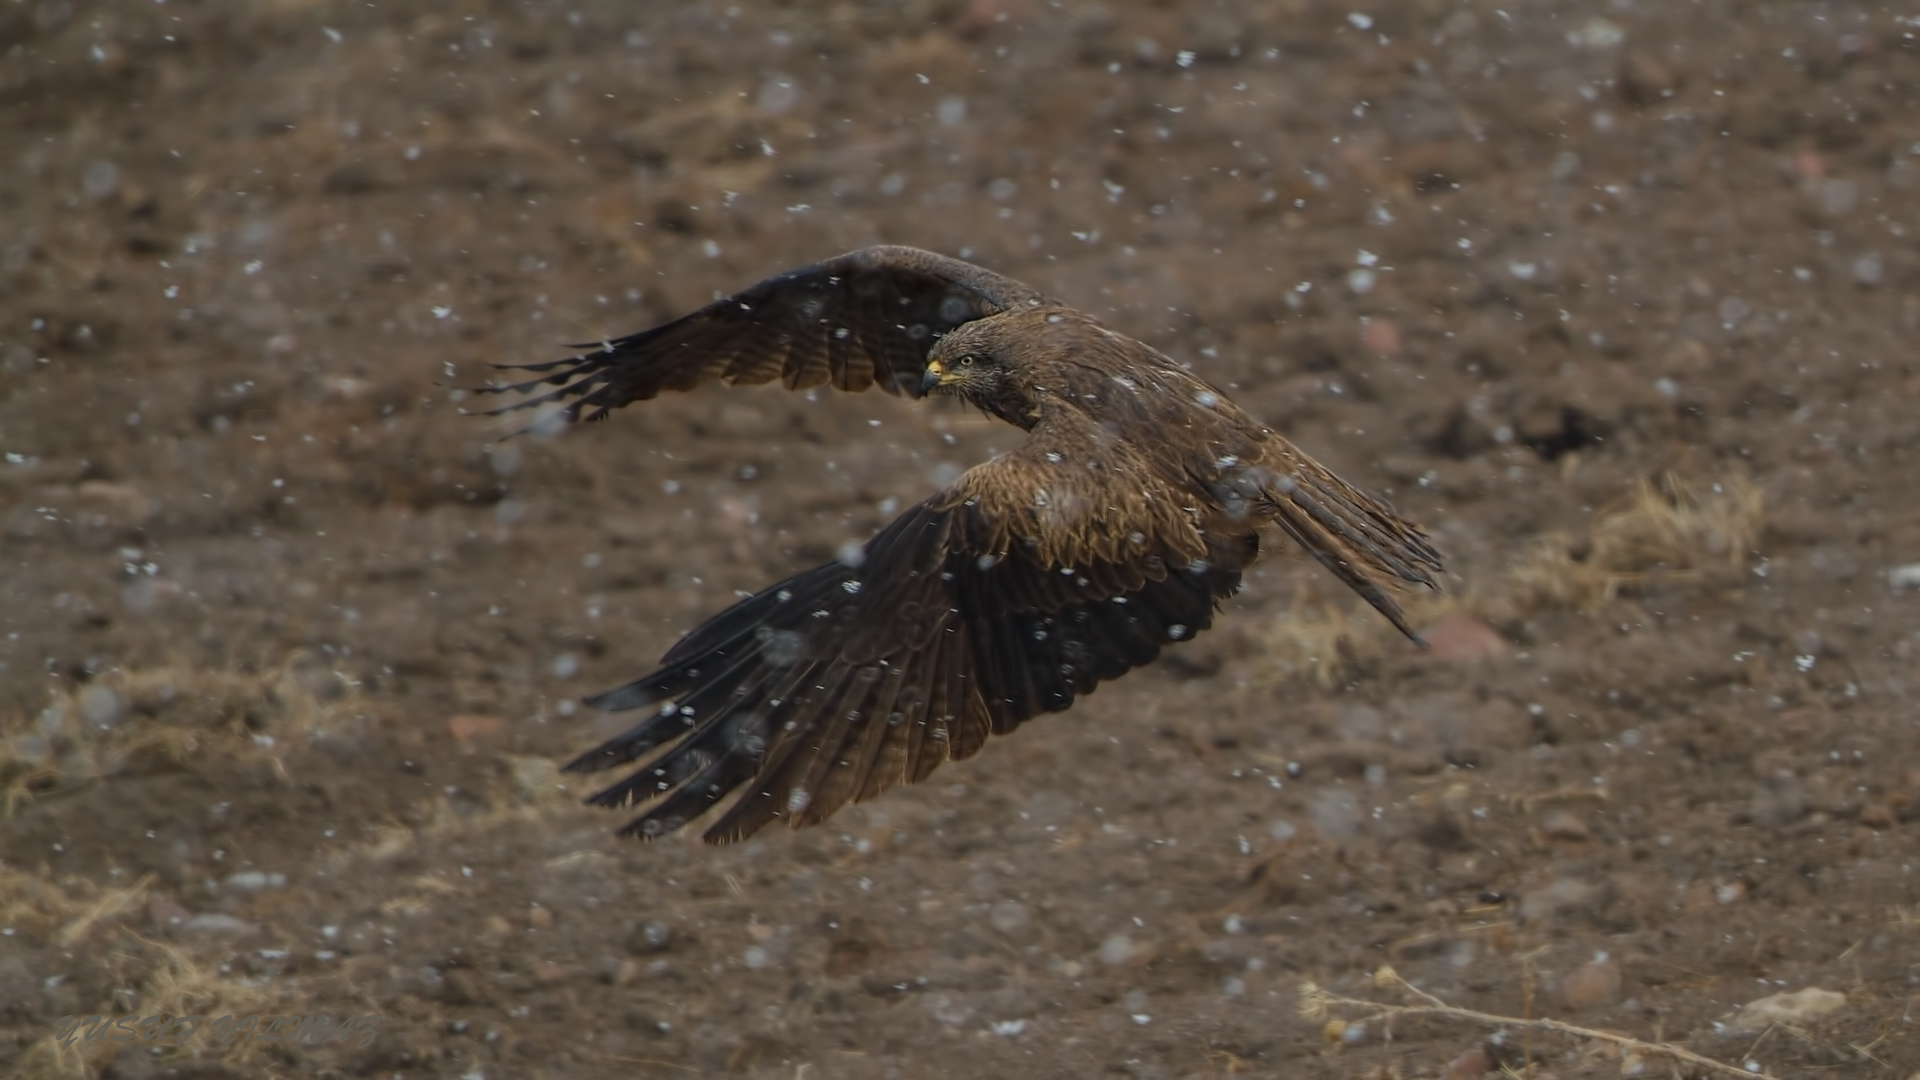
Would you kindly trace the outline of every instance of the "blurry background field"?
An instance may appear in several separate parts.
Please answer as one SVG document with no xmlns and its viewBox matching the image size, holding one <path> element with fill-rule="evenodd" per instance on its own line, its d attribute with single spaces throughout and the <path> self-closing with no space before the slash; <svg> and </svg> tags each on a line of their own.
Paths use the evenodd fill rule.
<svg viewBox="0 0 1920 1080">
<path fill-rule="evenodd" d="M 45 3 L 0 8 L 0 1073 L 51 1076 L 1455 1076 L 1524 1065 L 1520 1041 L 1439 1017 L 1333 1027 L 1297 1012 L 1300 987 L 1398 1002 L 1371 981 L 1381 964 L 1456 1005 L 1634 1033 L 1778 1076 L 1912 1076 L 1920 813 L 1920 596 L 1894 571 L 1920 561 L 1918 229 L 1920 29 L 1868 4 L 1452 4 L 915 2 L 615 4 Z M 1338 470 L 1428 525 L 1459 576 L 1419 609 L 1435 649 L 1415 655 L 1306 560 L 1273 557 L 1201 640 L 911 790 L 732 849 L 624 843 L 552 765 L 618 725 L 571 703 L 632 676 L 733 595 L 821 559 L 1020 435 L 956 410 L 886 398 L 713 390 L 632 409 L 595 428 L 500 441 L 497 423 L 459 416 L 449 386 L 662 320 L 770 273 L 881 240 L 959 253 L 1048 290 L 1189 363 Z M 59 1047 L 61 1015 L 184 1012 L 381 1014 L 369 1049 Z M 1667 1066 L 1573 1037 L 1534 1035 L 1534 1076 L 1599 1077 Z M 1758 1019 L 1741 1004 L 1810 987 L 1846 995 L 1832 1012 Z"/>
</svg>

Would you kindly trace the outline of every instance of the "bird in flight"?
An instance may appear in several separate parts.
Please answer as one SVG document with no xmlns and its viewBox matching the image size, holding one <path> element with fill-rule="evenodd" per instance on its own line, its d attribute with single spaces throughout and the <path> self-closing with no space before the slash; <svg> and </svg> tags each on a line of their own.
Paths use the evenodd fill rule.
<svg viewBox="0 0 1920 1080">
<path fill-rule="evenodd" d="M 819 823 L 843 805 L 927 777 L 942 761 L 966 758 L 1035 715 L 1056 711 L 1205 629 L 1259 552 L 1261 528 L 1270 522 L 1418 643 L 1390 589 L 1418 584 L 1436 589 L 1442 560 L 1420 529 L 1337 477 L 1170 358 L 1021 283 L 957 259 L 906 247 L 869 247 L 774 277 L 675 320 L 565 360 L 512 366 L 535 377 L 482 391 L 529 395 L 494 412 L 546 407 L 571 420 L 602 420 L 617 407 L 710 382 L 863 390 L 876 385 L 897 396 L 954 396 L 1029 433 L 1021 447 L 974 467 L 840 558 L 793 576 L 725 609 L 683 637 L 647 676 L 586 700 L 601 710 L 649 709 L 636 725 L 565 766 L 575 773 L 634 767 L 589 803 L 644 808 L 622 833 L 655 838 L 732 801 L 703 834 L 709 842 L 736 841 L 779 819 L 796 828 Z"/>
</svg>

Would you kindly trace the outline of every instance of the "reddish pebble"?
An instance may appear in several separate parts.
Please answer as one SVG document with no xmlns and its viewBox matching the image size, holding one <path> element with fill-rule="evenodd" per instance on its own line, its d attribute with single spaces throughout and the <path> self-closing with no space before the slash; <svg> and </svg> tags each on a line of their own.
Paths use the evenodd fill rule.
<svg viewBox="0 0 1920 1080">
<path fill-rule="evenodd" d="M 1561 810 L 1550 813 L 1543 820 L 1540 827 L 1543 834 L 1552 839 L 1574 841 L 1584 841 L 1591 838 L 1591 833 L 1585 822 L 1578 816 L 1568 811 Z"/>
<path fill-rule="evenodd" d="M 1364 323 L 1361 333 L 1361 343 L 1369 351 L 1379 356 L 1389 357 L 1399 354 L 1402 346 L 1401 337 L 1396 325 L 1388 320 L 1375 318 Z"/>
<path fill-rule="evenodd" d="M 1570 1010 L 1579 1011 L 1616 1004 L 1620 999 L 1622 987 L 1622 977 L 1619 966 L 1604 953 L 1597 953 L 1593 960 L 1576 968 L 1561 979 L 1556 987 L 1556 994 L 1561 1004 Z"/>
<path fill-rule="evenodd" d="M 1018 20 L 1025 12 L 1027 5 L 1023 0 L 970 0 L 951 25 L 955 33 L 964 38 L 976 38 L 998 25 Z"/>
<path fill-rule="evenodd" d="M 449 719 L 446 726 L 449 735 L 456 740 L 465 743 L 496 735 L 505 728 L 503 719 L 495 716 L 475 715 L 458 715 Z"/>
<path fill-rule="evenodd" d="M 1428 654 L 1439 659 L 1460 660 L 1482 660 L 1506 655 L 1510 647 L 1494 629 L 1485 623 L 1464 614 L 1455 613 L 1444 616 L 1423 631 L 1422 636 L 1429 645 Z"/>
<path fill-rule="evenodd" d="M 1494 1071 L 1494 1063 L 1484 1048 L 1476 1047 L 1460 1055 L 1447 1065 L 1442 1075 L 1443 1080 L 1468 1080 L 1468 1078 L 1479 1077 Z"/>
<path fill-rule="evenodd" d="M 150 920 L 155 927 L 170 929 L 179 927 L 192 918 L 192 913 L 174 900 L 164 896 L 156 896 L 149 901 L 147 911 Z"/>
</svg>

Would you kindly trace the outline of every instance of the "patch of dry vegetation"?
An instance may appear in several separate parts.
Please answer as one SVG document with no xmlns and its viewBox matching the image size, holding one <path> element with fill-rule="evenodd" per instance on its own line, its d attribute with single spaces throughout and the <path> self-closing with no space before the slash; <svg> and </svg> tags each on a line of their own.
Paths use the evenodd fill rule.
<svg viewBox="0 0 1920 1080">
<path fill-rule="evenodd" d="M 1327 602 L 1319 601 L 1299 604 L 1281 613 L 1275 621 L 1257 634 L 1271 664 L 1269 682 L 1294 678 L 1309 679 L 1324 689 L 1334 688 L 1351 666 L 1353 623 L 1342 608 Z"/>
<path fill-rule="evenodd" d="M 243 1062 L 254 1056 L 257 1045 L 245 1037 L 228 1038 L 225 1046 L 212 1028 L 215 1020 L 222 1017 L 270 1016 L 303 1011 L 283 987 L 277 991 L 273 982 L 224 974 L 218 962 L 202 961 L 181 948 L 119 930 L 115 947 L 105 953 L 117 984 L 138 988 L 138 1017 L 202 1017 L 203 1023 L 184 1044 L 156 1060 L 163 1063 L 171 1057 Z M 127 1047 L 136 1047 L 141 1054 L 149 1053 L 149 1044 L 138 1041 L 88 1040 L 80 1030 L 61 1031 L 58 1025 L 27 1047 L 15 1065 L 22 1080 L 60 1080 L 96 1076 Z"/>
<path fill-rule="evenodd" d="M 1493 582 L 1464 582 L 1446 594 L 1423 593 L 1401 598 L 1411 624 L 1423 627 L 1450 613 L 1461 612 L 1490 623 L 1510 622 L 1548 611 L 1593 612 L 1650 584 L 1700 581 L 1717 572 L 1737 572 L 1745 566 L 1764 524 L 1764 497 L 1746 478 L 1732 477 L 1700 486 L 1670 473 L 1637 483 L 1628 495 L 1596 512 L 1587 535 L 1548 534 L 1534 539 L 1503 575 Z M 1274 681 L 1305 677 L 1328 689 L 1339 684 L 1372 658 L 1382 655 L 1399 636 L 1369 612 L 1358 618 L 1336 603 L 1310 598 L 1276 620 L 1260 634 Z"/>
<path fill-rule="evenodd" d="M 288 738 L 318 733 L 341 722 L 355 706 L 352 681 L 307 652 L 296 652 L 277 664 L 257 670 L 210 670 L 179 664 L 106 672 L 86 684 L 56 691 L 38 715 L 17 714 L 0 720 L 0 817 L 11 816 L 23 802 L 73 790 L 115 775 L 186 766 L 209 755 L 259 755 L 275 760 Z"/>
<path fill-rule="evenodd" d="M 68 949 L 86 939 L 93 929 L 137 908 L 144 902 L 152 878 L 148 876 L 124 888 L 105 887 L 79 876 L 59 880 L 0 866 L 0 925 L 31 937 L 48 939 Z"/>
<path fill-rule="evenodd" d="M 1431 1016 L 1505 1029 L 1540 1030 L 1576 1037 L 1615 1048 L 1621 1053 L 1619 1070 L 1622 1077 L 1645 1074 L 1650 1057 L 1691 1066 L 1708 1074 L 1777 1080 L 1756 1066 L 1739 1067 L 1709 1058 L 1667 1041 L 1649 1042 L 1621 1034 L 1545 1018 L 1503 1016 L 1457 1007 L 1413 986 L 1388 965 L 1375 971 L 1373 981 L 1375 988 L 1399 992 L 1413 1003 L 1399 1006 L 1332 994 L 1312 981 L 1301 982 L 1299 1011 L 1304 1019 L 1325 1021 L 1324 1031 L 1330 1044 L 1339 1045 L 1347 1040 L 1355 1027 L 1380 1022 L 1390 1031 L 1394 1019 Z M 1361 1011 L 1358 1017 L 1344 1018 L 1333 1014 L 1340 1009 Z M 1531 1057 L 1523 1054 L 1524 1075 L 1532 1075 Z M 1521 1076 L 1512 1066 L 1501 1066 L 1502 1075 Z"/>
<path fill-rule="evenodd" d="M 1667 473 L 1655 481 L 1642 479 L 1625 499 L 1597 513 L 1589 536 L 1574 539 L 1557 533 L 1538 538 L 1507 575 L 1505 601 L 1517 616 L 1545 610 L 1591 611 L 1643 585 L 1660 580 L 1696 580 L 1716 569 L 1739 570 L 1745 563 L 1763 527 L 1764 499 L 1758 488 L 1743 478 L 1722 479 L 1704 490 Z"/>
<path fill-rule="evenodd" d="M 234 948 L 220 939 L 152 940 L 132 928 L 151 897 L 153 878 L 107 884 L 81 875 L 55 876 L 0 864 L 0 922 L 22 939 L 86 954 L 108 968 L 104 985 L 125 988 L 131 996 L 80 1003 L 78 1015 L 205 1018 L 180 1047 L 165 1049 L 153 1062 L 215 1061 L 238 1066 L 251 1075 L 279 1075 L 286 1049 L 262 1048 L 243 1037 L 221 1041 L 216 1019 L 312 1014 L 341 1018 L 368 1012 L 364 1004 L 342 1009 L 337 974 L 258 977 L 227 969 Z M 122 775 L 154 755 L 174 768 L 210 771 L 239 755 L 272 756 L 278 747 L 261 745 L 334 728 L 358 705 L 355 694 L 332 670 L 303 655 L 259 672 L 210 672 L 171 667 L 104 675 L 92 685 L 106 685 L 125 702 L 124 717 L 103 729 L 88 731 L 80 692 L 61 692 L 40 716 L 8 723 L 0 765 L 16 785 L 37 774 L 51 777 L 56 790 Z M 330 869 L 345 874 L 459 837 L 498 833 L 515 827 L 547 829 L 554 813 L 572 812 L 598 821 L 598 814 L 580 806 L 549 759 L 496 754 L 484 810 L 462 809 L 445 796 L 429 799 L 425 821 L 382 828 L 364 842 L 343 844 L 326 858 Z M 74 1080 L 102 1075 L 130 1045 L 146 1056 L 155 1043 L 90 1040 L 50 1024 L 9 1063 L 13 1074 L 32 1080 Z M 430 873 L 410 873 L 378 906 L 384 916 L 423 915 L 462 890 L 456 883 Z M 47 741 L 22 753 L 17 741 L 37 735 Z M 437 1030 L 439 1023 L 411 1016 L 416 1031 Z M 42 726 L 41 716 L 61 717 L 57 730 Z M 15 801 L 40 794 L 27 788 Z"/>
<path fill-rule="evenodd" d="M 345 721 L 357 704 L 353 685 L 343 676 L 311 654 L 297 653 L 259 670 L 209 670 L 178 664 L 106 672 L 84 685 L 57 690 L 38 714 L 12 715 L 0 722 L 0 815 L 10 815 L 26 802 L 72 792 L 113 778 L 169 768 L 203 770 L 247 756 L 276 762 L 290 740 L 326 731 Z M 180 947 L 141 938 L 126 923 L 148 900 L 151 876 L 126 884 L 104 884 L 82 876 L 54 877 L 0 865 L 0 923 L 27 940 L 38 940 L 69 950 L 84 946 L 113 970 L 112 984 L 135 989 L 139 1016 L 243 1015 L 269 1012 L 270 984 L 221 972 L 219 964 Z M 13 1063 L 19 1076 L 36 1078 L 94 1076 L 128 1044 L 74 1037 L 49 1029 Z M 239 1061 L 252 1053 L 247 1040 L 214 1051 L 222 1060 Z M 113 1009 L 97 1003 L 82 1010 L 106 1015 L 125 1011 L 116 997 Z M 204 1053 L 211 1038 L 201 1033 L 184 1053 Z"/>
<path fill-rule="evenodd" d="M 218 960 L 201 960 L 179 947 L 142 938 L 125 927 L 124 917 L 142 908 L 154 879 L 149 875 L 122 887 L 106 886 L 81 876 L 57 878 L 0 867 L 0 923 L 16 933 L 70 950 L 84 947 L 111 971 L 110 984 L 136 989 L 138 1016 L 220 1016 L 267 1012 L 271 993 L 264 981 L 222 973 Z M 93 1076 L 129 1043 L 85 1039 L 50 1027 L 13 1063 L 18 1076 L 35 1080 Z M 240 1060 L 251 1049 L 243 1039 L 220 1053 L 223 1060 Z M 125 1014 L 121 1008 L 94 1008 L 96 1015 Z M 212 1044 L 205 1034 L 198 1041 Z"/>
</svg>

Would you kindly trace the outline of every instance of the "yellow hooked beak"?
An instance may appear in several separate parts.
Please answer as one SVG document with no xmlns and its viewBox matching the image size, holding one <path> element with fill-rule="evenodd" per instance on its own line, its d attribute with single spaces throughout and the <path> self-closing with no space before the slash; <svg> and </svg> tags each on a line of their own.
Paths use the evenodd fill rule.
<svg viewBox="0 0 1920 1080">
<path fill-rule="evenodd" d="M 950 383 L 953 379 L 946 371 L 941 362 L 936 360 L 929 363 L 923 375 L 921 390 L 924 395 L 937 387 Z"/>
</svg>

